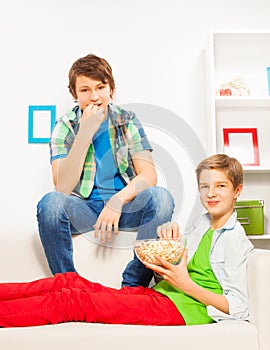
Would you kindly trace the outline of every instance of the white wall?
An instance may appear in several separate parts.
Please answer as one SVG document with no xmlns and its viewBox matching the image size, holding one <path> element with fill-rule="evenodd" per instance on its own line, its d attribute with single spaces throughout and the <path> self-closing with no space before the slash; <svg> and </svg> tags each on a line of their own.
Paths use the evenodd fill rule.
<svg viewBox="0 0 270 350">
<path fill-rule="evenodd" d="M 252 2 L 241 0 L 210 0 L 206 1 L 194 0 L 185 1 L 181 0 L 113 0 L 94 1 L 88 0 L 23 0 L 4 1 L 0 0 L 0 25 L 1 47 L 0 61 L 1 121 L 1 227 L 0 234 L 7 232 L 24 232 L 36 229 L 36 204 L 43 194 L 52 189 L 49 159 L 48 145 L 27 144 L 27 122 L 29 105 L 56 105 L 59 115 L 73 103 L 67 91 L 67 72 L 74 60 L 91 52 L 104 57 L 112 64 L 117 85 L 117 103 L 146 103 L 160 106 L 170 110 L 182 117 L 194 130 L 203 143 L 206 144 L 206 111 L 204 50 L 207 43 L 209 32 L 213 30 L 269 30 L 270 0 L 259 0 Z"/>
</svg>

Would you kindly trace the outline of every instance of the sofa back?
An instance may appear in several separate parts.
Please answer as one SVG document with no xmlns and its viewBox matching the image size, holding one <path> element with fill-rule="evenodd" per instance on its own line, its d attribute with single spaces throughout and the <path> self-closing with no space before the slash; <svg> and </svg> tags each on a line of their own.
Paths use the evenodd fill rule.
<svg viewBox="0 0 270 350">
<path fill-rule="evenodd" d="M 117 288 L 121 287 L 122 273 L 126 265 L 133 257 L 132 243 L 135 239 L 136 233 L 126 232 L 119 232 L 118 237 L 113 237 L 112 241 L 108 242 L 103 246 L 94 242 L 92 233 L 74 236 L 73 240 L 74 250 L 74 260 L 77 271 L 84 277 L 89 279 L 94 282 L 102 283 L 102 284 Z"/>
<path fill-rule="evenodd" d="M 87 234 L 77 235 L 73 236 L 74 256 L 75 266 L 78 272 L 84 277 L 96 282 L 99 282 L 116 288 L 120 287 L 121 281 L 121 274 L 126 265 L 133 257 L 132 243 L 135 239 L 136 233 L 132 232 L 121 232 L 118 237 L 111 242 L 105 247 L 92 241 L 92 237 Z M 32 232 L 22 233 L 18 232 L 11 234 L 6 234 L 2 232 L 0 235 L 1 240 L 0 245 L 0 260 L 3 266 L 0 270 L 0 281 L 27 281 L 40 278 L 51 275 L 43 249 L 37 232 Z"/>
</svg>

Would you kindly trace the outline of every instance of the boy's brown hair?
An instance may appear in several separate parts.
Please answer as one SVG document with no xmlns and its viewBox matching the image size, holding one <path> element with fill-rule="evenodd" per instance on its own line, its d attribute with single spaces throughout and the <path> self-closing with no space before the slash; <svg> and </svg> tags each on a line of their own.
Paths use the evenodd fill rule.
<svg viewBox="0 0 270 350">
<path fill-rule="evenodd" d="M 243 184 L 243 170 L 241 165 L 237 159 L 229 157 L 228 155 L 222 154 L 217 154 L 207 158 L 200 162 L 196 169 L 197 179 L 198 185 L 199 183 L 199 179 L 202 171 L 204 170 L 217 169 L 224 169 L 229 179 L 232 183 L 235 190 L 240 184 Z"/>
<path fill-rule="evenodd" d="M 95 80 L 101 81 L 103 84 L 108 83 L 110 87 L 111 91 L 111 96 L 115 89 L 115 83 L 114 78 L 112 73 L 112 69 L 108 62 L 104 59 L 92 54 L 87 55 L 87 56 L 80 58 L 74 62 L 70 69 L 69 74 L 69 84 L 68 88 L 74 99 L 77 99 L 76 88 L 76 80 L 78 76 L 85 76 Z"/>
</svg>

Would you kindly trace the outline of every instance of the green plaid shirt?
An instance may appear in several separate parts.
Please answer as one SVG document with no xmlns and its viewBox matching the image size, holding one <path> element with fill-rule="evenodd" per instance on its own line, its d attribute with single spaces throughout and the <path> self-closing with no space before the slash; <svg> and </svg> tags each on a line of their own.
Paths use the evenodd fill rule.
<svg viewBox="0 0 270 350">
<path fill-rule="evenodd" d="M 108 105 L 108 113 L 109 119 L 108 128 L 109 138 L 115 162 L 123 181 L 127 184 L 130 180 L 136 176 L 135 170 L 132 161 L 132 156 L 137 153 L 144 150 L 153 150 L 146 136 L 142 126 L 133 112 L 127 111 L 116 105 Z M 71 149 L 74 140 L 79 128 L 79 122 L 82 112 L 78 105 L 71 109 L 63 116 L 58 119 L 53 130 L 50 142 L 50 152 L 51 162 L 56 159 L 66 157 Z M 93 188 L 96 169 L 95 155 L 94 151 L 93 144 L 90 144 L 84 165 L 83 171 L 79 182 L 73 192 L 74 193 L 84 198 L 88 198 Z"/>
</svg>

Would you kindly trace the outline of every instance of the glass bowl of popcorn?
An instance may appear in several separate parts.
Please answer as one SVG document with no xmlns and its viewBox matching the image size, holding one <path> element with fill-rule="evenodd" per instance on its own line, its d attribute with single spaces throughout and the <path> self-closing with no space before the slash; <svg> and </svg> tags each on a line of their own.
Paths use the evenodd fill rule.
<svg viewBox="0 0 270 350">
<path fill-rule="evenodd" d="M 164 259 L 168 262 L 176 265 L 180 262 L 186 245 L 186 239 L 183 237 L 176 239 L 164 239 L 162 238 L 152 239 L 136 240 L 134 244 L 134 248 L 136 255 L 141 262 L 145 262 L 158 265 L 160 264 L 159 260 L 155 257 L 158 255 Z"/>
</svg>

